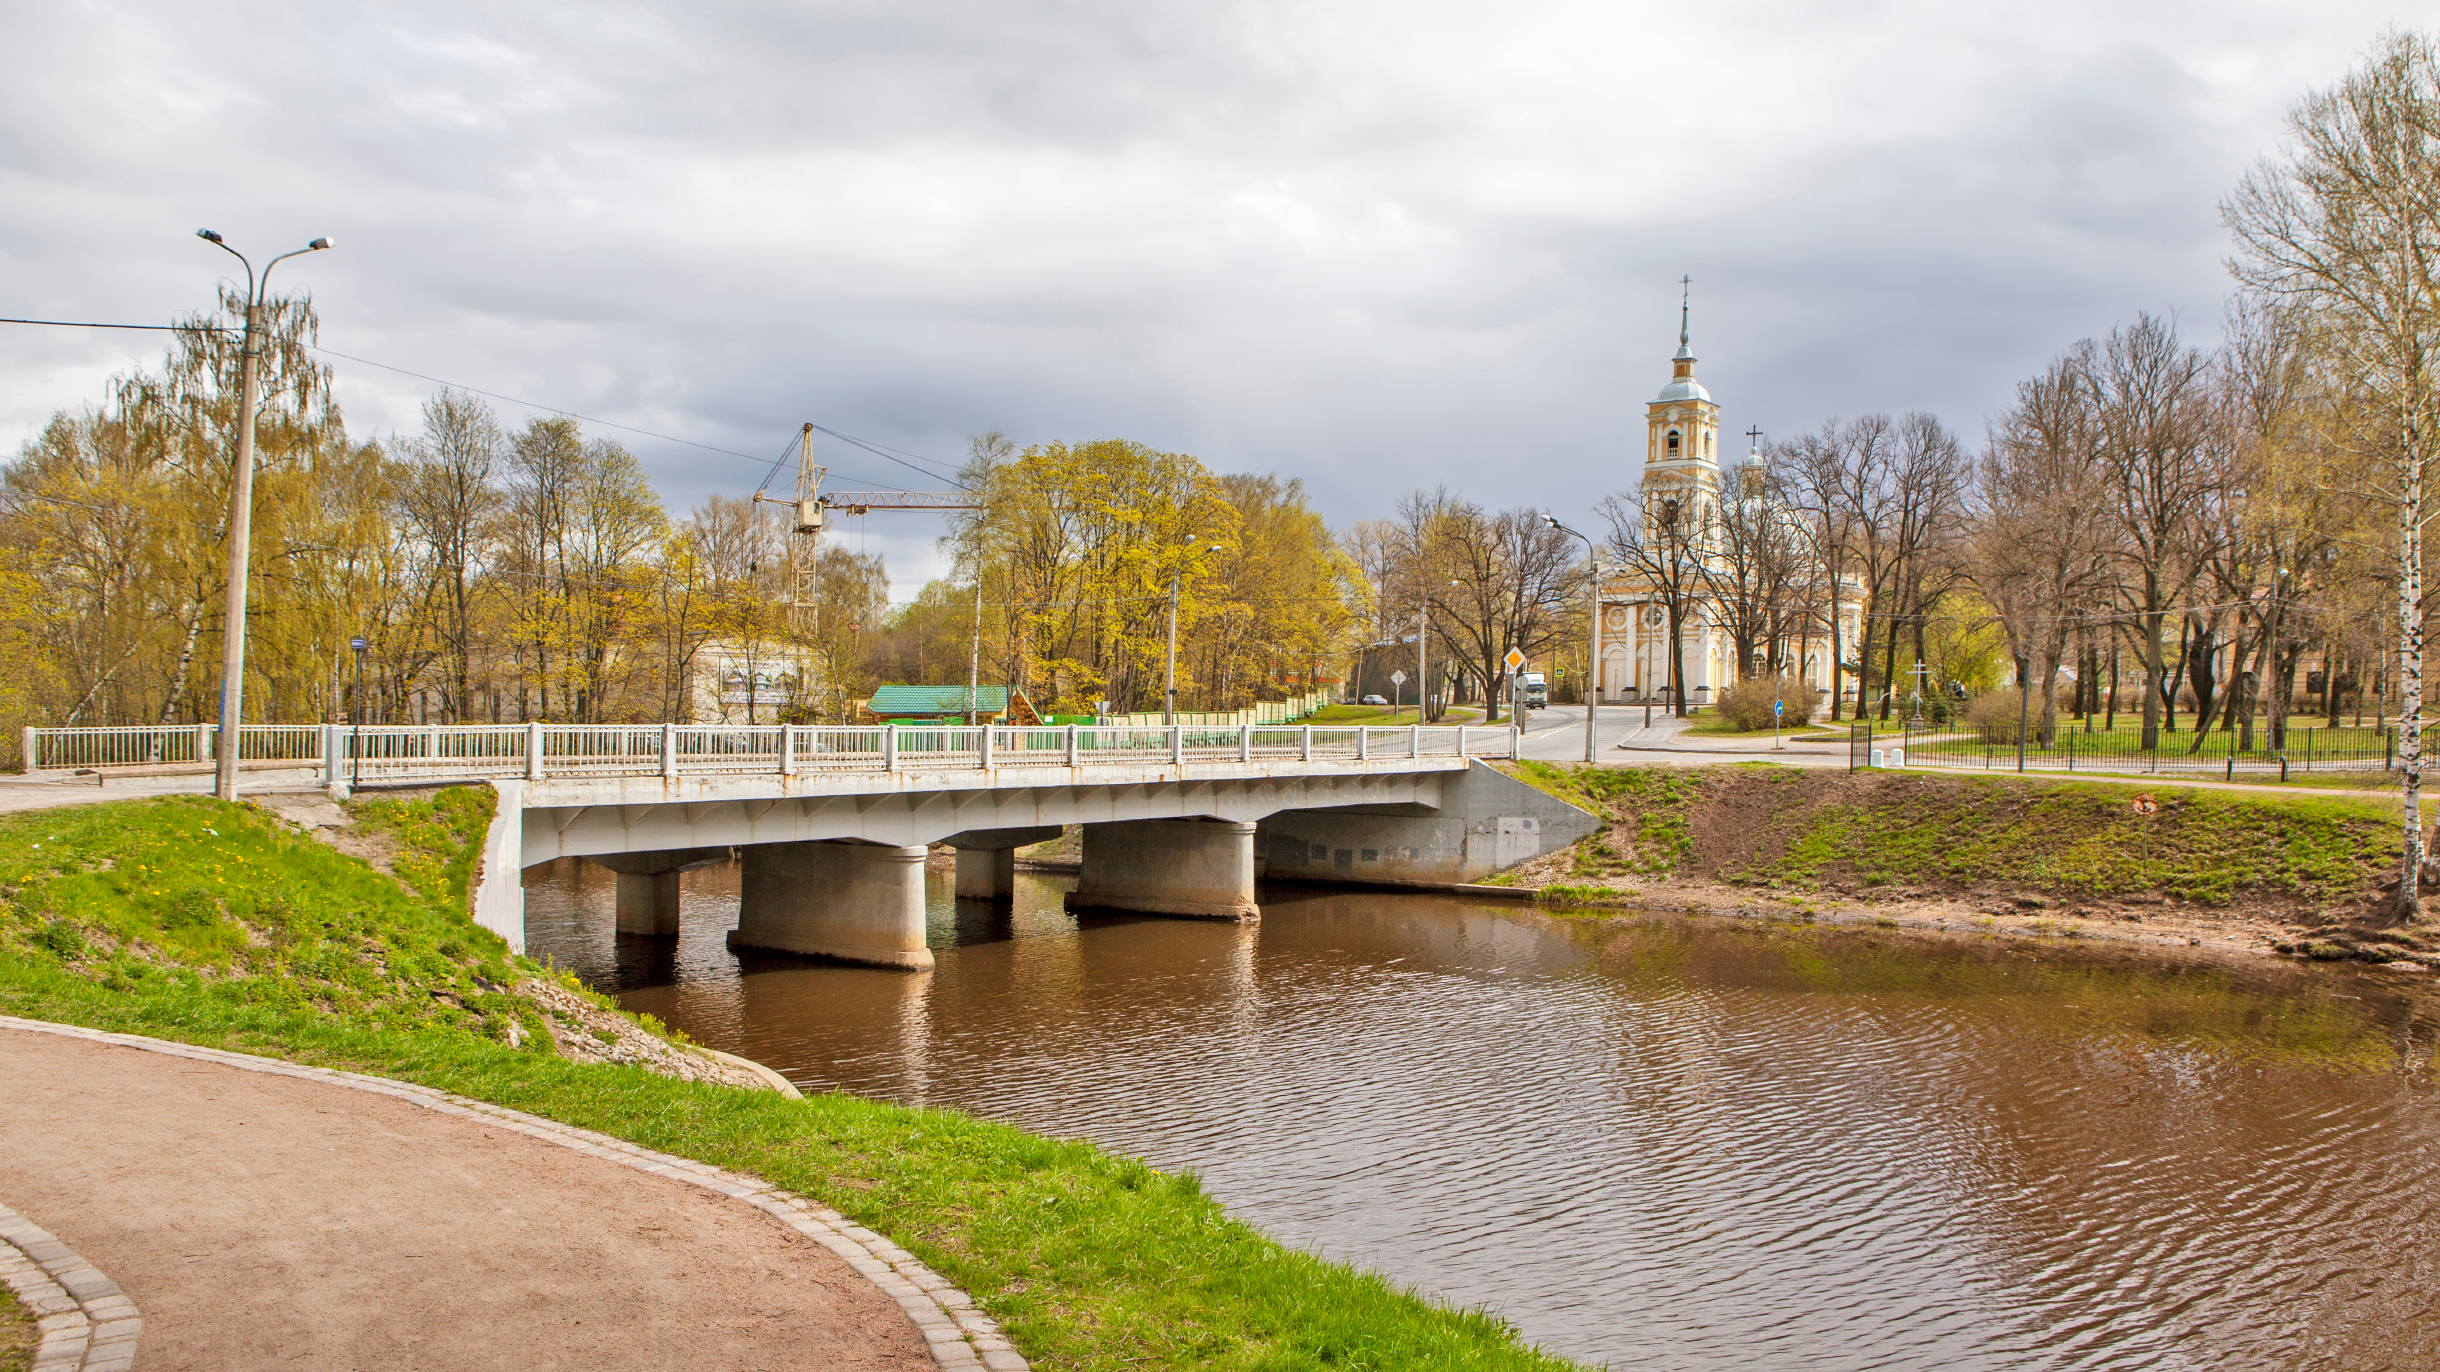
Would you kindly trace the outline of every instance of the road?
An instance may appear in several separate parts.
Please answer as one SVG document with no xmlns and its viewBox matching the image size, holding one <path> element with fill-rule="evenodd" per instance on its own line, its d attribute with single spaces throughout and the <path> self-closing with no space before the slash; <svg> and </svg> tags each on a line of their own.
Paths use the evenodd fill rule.
<svg viewBox="0 0 2440 1372">
<path fill-rule="evenodd" d="M 1647 728 L 1645 710 L 1639 706 L 1601 706 L 1596 724 L 1596 754 L 1605 765 L 1694 765 L 1710 762 L 1766 760 L 1794 765 L 1847 767 L 1847 748 L 1843 739 L 1824 744 L 1789 744 L 1775 751 L 1767 738 L 1759 741 L 1702 737 L 1684 734 L 1686 724 L 1654 708 Z M 1584 754 L 1584 710 L 1582 706 L 1556 705 L 1531 712 L 1521 747 L 1523 757 L 1545 761 L 1582 761 Z"/>
</svg>

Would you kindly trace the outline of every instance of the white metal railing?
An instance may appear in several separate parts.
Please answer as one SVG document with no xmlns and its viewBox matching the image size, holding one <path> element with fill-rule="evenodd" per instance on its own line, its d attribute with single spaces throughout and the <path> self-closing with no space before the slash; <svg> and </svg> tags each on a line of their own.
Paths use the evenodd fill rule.
<svg viewBox="0 0 2440 1372">
<path fill-rule="evenodd" d="M 1370 761 L 1443 757 L 1514 758 L 1518 736 L 1512 727 L 1268 725 L 863 726 L 587 725 L 534 723 L 517 725 L 428 726 L 248 725 L 240 733 L 240 761 L 251 767 L 316 767 L 328 783 L 410 779 L 578 776 L 666 776 L 747 773 L 807 774 L 846 771 L 913 771 L 1128 765 Z M 192 766 L 214 762 L 218 743 L 214 726 L 25 729 L 26 773 L 123 767 Z"/>
</svg>

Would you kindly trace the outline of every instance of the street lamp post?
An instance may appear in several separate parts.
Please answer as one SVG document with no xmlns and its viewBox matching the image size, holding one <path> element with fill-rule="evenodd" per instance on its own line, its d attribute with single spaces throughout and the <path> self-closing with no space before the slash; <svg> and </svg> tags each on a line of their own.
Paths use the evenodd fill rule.
<svg viewBox="0 0 2440 1372">
<path fill-rule="evenodd" d="M 208 228 L 196 230 L 198 236 L 236 257 L 247 269 L 246 316 L 242 347 L 242 383 L 229 524 L 228 584 L 224 613 L 224 657 L 216 763 L 216 794 L 223 800 L 236 800 L 239 756 L 242 750 L 242 706 L 255 416 L 259 400 L 260 339 L 270 269 L 282 260 L 335 246 L 331 237 L 314 238 L 306 247 L 280 255 L 267 262 L 258 277 L 249 260 L 225 243 L 222 235 Z"/>
<path fill-rule="evenodd" d="M 1177 721 L 1175 679 L 1175 669 L 1177 646 L 1177 618 L 1183 568 L 1192 557 L 1209 550 L 1212 545 L 1196 546 L 1198 536 L 1189 534 L 1183 556 L 1173 570 L 1169 595 L 1164 700 L 1164 725 L 1174 725 Z"/>
<path fill-rule="evenodd" d="M 1589 537 L 1562 524 L 1553 516 L 1545 515 L 1545 521 L 1553 529 L 1583 541 L 1588 549 L 1589 599 L 1591 603 L 1588 662 L 1585 696 L 1585 763 L 1597 764 L 1596 715 L 1601 625 L 1600 569 L 1597 544 Z"/>
</svg>

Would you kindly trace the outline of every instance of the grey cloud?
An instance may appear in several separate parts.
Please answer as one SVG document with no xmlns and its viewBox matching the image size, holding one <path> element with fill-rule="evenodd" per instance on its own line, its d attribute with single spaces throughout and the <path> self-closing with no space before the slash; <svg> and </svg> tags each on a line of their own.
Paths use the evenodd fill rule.
<svg viewBox="0 0 2440 1372">
<path fill-rule="evenodd" d="M 15 313 L 153 320 L 204 305 L 220 265 L 183 236 L 204 221 L 259 249 L 333 231 L 344 251 L 303 264 L 332 348 L 753 454 L 775 451 L 806 418 L 954 462 L 968 433 L 996 426 L 1023 441 L 1122 435 L 1198 453 L 1217 467 L 1303 475 L 1337 519 L 1376 513 L 1403 487 L 1447 481 L 1488 501 L 1582 508 L 1633 479 L 1642 405 L 1665 379 L 1681 271 L 1697 276 L 1696 350 L 1733 427 L 1789 432 L 1834 413 L 1930 407 L 1970 433 L 2044 357 L 2145 307 L 2209 325 L 2224 287 L 2213 203 L 2307 82 L 2331 80 L 2386 15 L 2358 5 L 2301 34 L 2281 7 L 2086 6 L 2017 17 L 1899 7 L 1526 6 L 1499 18 L 1475 8 L 1108 3 L 940 4 L 32 8 L 12 44 L 38 57 L 0 95 L 0 261 Z M 13 440 L 151 350 L 113 339 L 0 333 L 0 439 Z M 674 505 L 752 486 L 757 464 L 633 438 Z M 340 364 L 355 425 L 411 425 L 423 384 Z M 841 470 L 885 482 L 913 475 L 841 449 Z"/>
</svg>

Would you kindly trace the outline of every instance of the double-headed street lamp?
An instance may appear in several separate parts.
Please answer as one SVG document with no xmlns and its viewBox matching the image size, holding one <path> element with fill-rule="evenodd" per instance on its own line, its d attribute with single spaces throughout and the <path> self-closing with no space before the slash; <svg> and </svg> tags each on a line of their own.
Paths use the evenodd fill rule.
<svg viewBox="0 0 2440 1372">
<path fill-rule="evenodd" d="M 249 260 L 226 244 L 221 234 L 204 227 L 196 235 L 238 258 L 247 268 L 246 317 L 242 349 L 242 386 L 230 509 L 228 583 L 224 619 L 224 659 L 216 757 L 216 794 L 223 800 L 235 800 L 242 735 L 242 704 L 255 418 L 259 400 L 259 343 L 270 269 L 283 259 L 334 247 L 331 237 L 314 238 L 306 247 L 273 257 L 258 275 Z"/>
<path fill-rule="evenodd" d="M 1597 543 L 1591 538 L 1560 523 L 1554 516 L 1546 515 L 1545 522 L 1553 529 L 1583 541 L 1588 548 L 1589 599 L 1591 607 L 1588 664 L 1584 694 L 1586 714 L 1585 729 L 1585 763 L 1597 764 L 1596 723 L 1596 708 L 1601 647 L 1600 639 L 1602 607 Z"/>
</svg>

